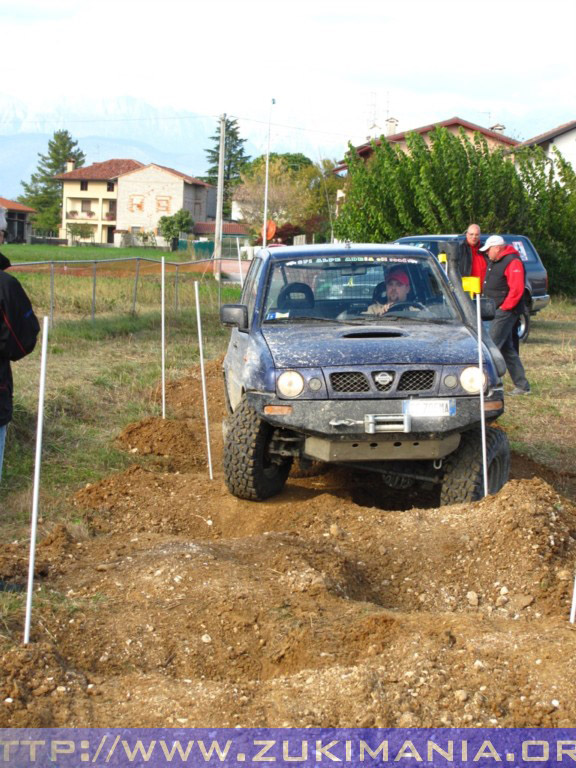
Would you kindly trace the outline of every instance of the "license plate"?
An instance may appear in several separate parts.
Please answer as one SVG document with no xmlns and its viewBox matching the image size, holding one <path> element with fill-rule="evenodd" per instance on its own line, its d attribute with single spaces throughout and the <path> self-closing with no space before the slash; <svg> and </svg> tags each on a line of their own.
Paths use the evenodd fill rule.
<svg viewBox="0 0 576 768">
<path fill-rule="evenodd" d="M 408 414 L 413 417 L 442 417 L 455 415 L 456 411 L 456 404 L 455 399 L 415 399 L 403 401 L 403 413 Z"/>
</svg>

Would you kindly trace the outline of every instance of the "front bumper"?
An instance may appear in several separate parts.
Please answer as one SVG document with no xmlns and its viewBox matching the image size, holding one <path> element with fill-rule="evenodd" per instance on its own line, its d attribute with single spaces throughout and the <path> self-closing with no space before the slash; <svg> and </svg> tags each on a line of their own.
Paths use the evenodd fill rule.
<svg viewBox="0 0 576 768">
<path fill-rule="evenodd" d="M 481 422 L 480 401 L 477 396 L 451 398 L 451 413 L 443 415 L 420 415 L 426 402 L 436 402 L 445 398 L 383 399 L 343 400 L 281 400 L 271 393 L 252 392 L 247 394 L 249 403 L 262 419 L 277 427 L 291 430 L 306 436 L 312 436 L 345 442 L 369 439 L 374 442 L 398 440 L 398 436 L 408 434 L 416 440 L 435 440 L 453 433 L 459 433 Z M 502 389 L 495 389 L 484 399 L 485 419 L 491 422 L 504 412 Z M 420 408 L 412 409 L 404 404 L 416 402 Z M 415 410 L 411 415 L 405 412 Z"/>
</svg>

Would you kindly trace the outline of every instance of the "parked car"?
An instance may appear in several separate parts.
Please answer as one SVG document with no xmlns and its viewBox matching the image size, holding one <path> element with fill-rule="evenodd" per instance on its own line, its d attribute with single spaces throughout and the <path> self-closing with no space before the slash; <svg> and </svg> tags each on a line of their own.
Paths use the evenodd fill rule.
<svg viewBox="0 0 576 768">
<path fill-rule="evenodd" d="M 301 468 L 313 462 L 334 463 L 379 473 L 386 484 L 398 489 L 417 483 L 440 485 L 440 501 L 444 504 L 476 500 L 483 495 L 481 408 L 488 423 L 502 414 L 504 406 L 502 379 L 507 366 L 488 334 L 483 335 L 483 372 L 479 368 L 475 309 L 454 274 L 455 260 L 447 273 L 428 250 L 405 245 L 333 244 L 261 249 L 253 259 L 239 304 L 221 306 L 221 321 L 233 330 L 223 366 L 228 414 L 224 427 L 223 469 L 227 488 L 240 499 L 262 500 L 281 492 L 295 459 Z M 504 430 L 487 427 L 488 493 L 497 492 L 508 479 L 509 447 Z M 409 289 L 404 299 L 389 305 L 386 279 L 392 269 Z M 483 319 L 494 317 L 494 301 L 482 299 Z M 373 312 L 376 301 L 382 313 Z"/>
<path fill-rule="evenodd" d="M 527 236 L 514 234 L 502 234 L 505 242 L 515 247 L 524 263 L 526 278 L 525 295 L 524 295 L 526 310 L 520 320 L 518 334 L 521 341 L 527 341 L 530 329 L 530 317 L 536 314 L 547 306 L 551 300 L 548 291 L 548 277 L 547 272 L 533 244 Z M 426 234 L 399 238 L 396 242 L 399 243 L 416 245 L 427 248 L 437 257 L 440 243 L 452 240 L 464 241 L 464 235 L 430 235 Z M 489 235 L 485 234 L 481 236 L 481 244 L 484 244 Z"/>
</svg>

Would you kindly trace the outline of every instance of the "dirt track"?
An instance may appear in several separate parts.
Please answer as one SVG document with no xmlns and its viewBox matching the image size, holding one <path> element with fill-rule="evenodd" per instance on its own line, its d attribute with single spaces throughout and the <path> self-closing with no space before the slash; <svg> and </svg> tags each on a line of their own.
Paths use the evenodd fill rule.
<svg viewBox="0 0 576 768">
<path fill-rule="evenodd" d="M 139 460 L 128 470 L 82 490 L 70 502 L 70 520 L 83 514 L 86 523 L 43 527 L 37 562 L 37 583 L 44 586 L 35 606 L 32 645 L 8 647 L 0 659 L 0 727 L 94 726 L 381 726 L 573 726 L 576 721 L 576 633 L 568 622 L 576 549 L 576 505 L 558 495 L 536 466 L 514 458 L 514 479 L 496 496 L 471 505 L 437 509 L 429 499 L 391 492 L 372 478 L 337 470 L 309 479 L 291 478 L 283 495 L 261 504 L 240 501 L 227 494 L 220 472 L 222 397 L 218 363 L 208 365 L 214 481 L 207 478 L 200 382 L 197 371 L 169 388 L 168 403 L 172 419 L 132 425 L 119 439 Z M 25 582 L 27 546 L 22 542 L 9 544 L 0 557 L 0 578 Z"/>
</svg>

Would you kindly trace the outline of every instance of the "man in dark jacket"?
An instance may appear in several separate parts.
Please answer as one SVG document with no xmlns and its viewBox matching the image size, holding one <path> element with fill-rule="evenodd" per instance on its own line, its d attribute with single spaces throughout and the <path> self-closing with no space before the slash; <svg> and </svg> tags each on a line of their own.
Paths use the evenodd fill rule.
<svg viewBox="0 0 576 768">
<path fill-rule="evenodd" d="M 10 323 L 15 311 L 22 305 L 29 306 L 29 301 L 23 288 L 15 278 L 4 271 L 10 266 L 9 260 L 0 253 L 0 479 L 1 481 L 4 450 L 7 426 L 12 417 L 13 397 L 13 383 L 10 359 L 8 355 L 8 349 L 11 332 Z"/>
<path fill-rule="evenodd" d="M 506 244 L 501 236 L 494 235 L 489 237 L 481 251 L 486 252 L 489 260 L 483 285 L 484 296 L 494 299 L 496 306 L 496 314 L 490 325 L 490 335 L 500 350 L 506 362 L 507 368 L 515 386 L 511 393 L 513 395 L 524 395 L 530 393 L 530 386 L 526 378 L 524 368 L 514 344 L 513 336 L 518 318 L 524 306 L 523 300 L 525 281 L 524 265 L 517 251 L 511 246 Z"/>
<path fill-rule="evenodd" d="M 473 223 L 469 225 L 465 234 L 465 239 L 460 243 L 459 250 L 459 271 L 462 276 L 474 276 L 479 278 L 482 285 L 486 271 L 487 263 L 487 259 L 480 250 L 480 239 L 481 231 L 478 224 Z"/>
</svg>

